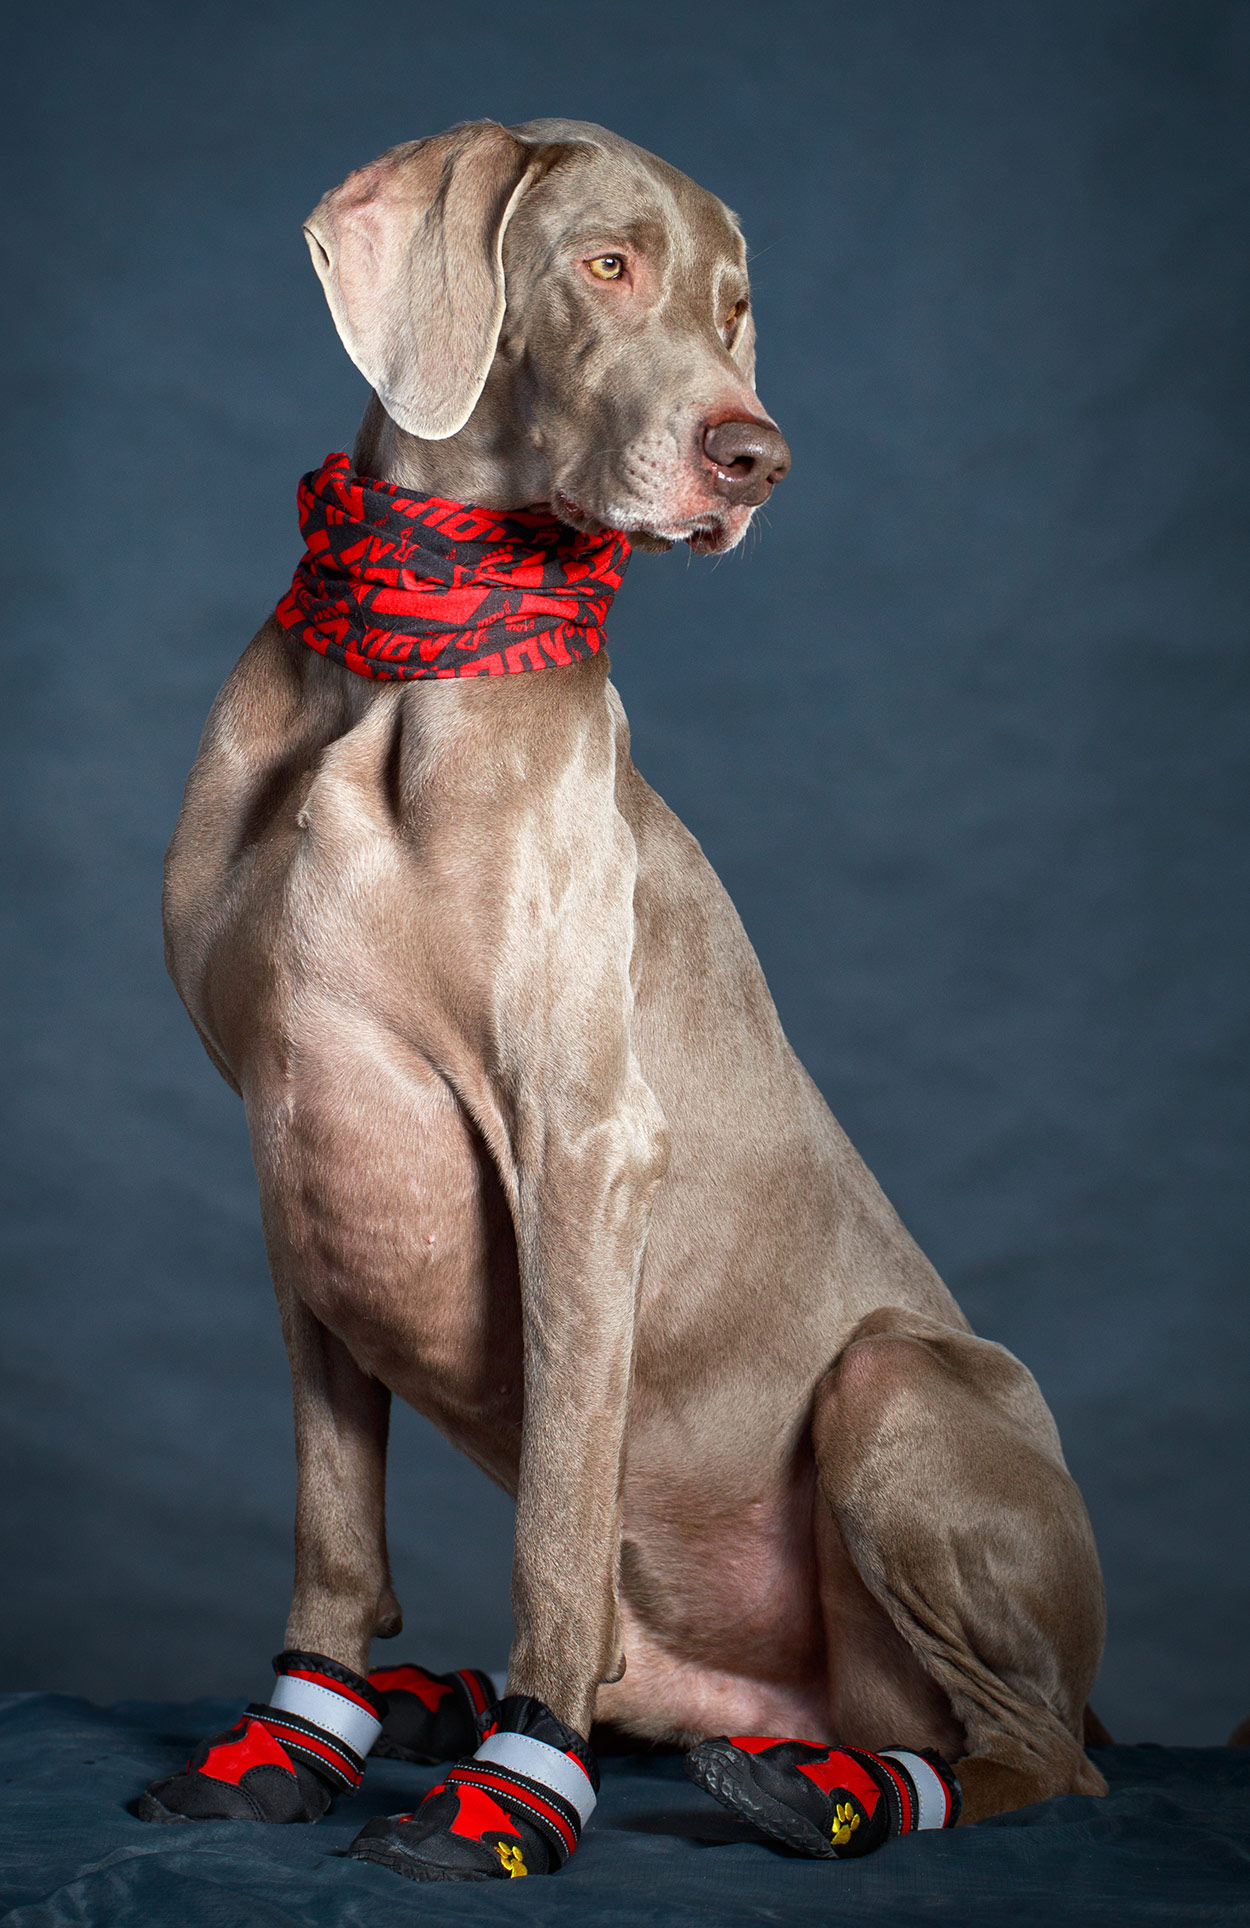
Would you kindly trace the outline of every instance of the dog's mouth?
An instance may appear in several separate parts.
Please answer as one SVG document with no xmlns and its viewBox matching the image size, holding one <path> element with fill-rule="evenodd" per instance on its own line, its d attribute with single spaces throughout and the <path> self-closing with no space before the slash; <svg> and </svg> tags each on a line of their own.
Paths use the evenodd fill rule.
<svg viewBox="0 0 1250 1928">
<path fill-rule="evenodd" d="M 562 491 L 556 491 L 548 508 L 557 518 L 582 533 L 590 535 L 602 535 L 610 532 L 612 526 L 592 514 Z M 622 529 L 619 533 L 629 533 Z"/>
<path fill-rule="evenodd" d="M 741 531 L 734 530 L 726 520 L 720 517 L 710 517 L 693 529 L 685 538 L 691 550 L 699 554 L 718 554 L 730 548 L 739 538 Z"/>
<path fill-rule="evenodd" d="M 602 518 L 593 514 L 562 491 L 557 491 L 550 506 L 556 517 L 581 533 L 599 535 L 611 531 L 624 535 L 634 547 L 651 552 L 668 552 L 676 542 L 685 541 L 695 554 L 716 554 L 734 545 L 741 533 L 725 515 L 711 510 L 692 517 L 681 518 L 668 526 L 647 522 L 635 522 L 627 517 Z"/>
</svg>

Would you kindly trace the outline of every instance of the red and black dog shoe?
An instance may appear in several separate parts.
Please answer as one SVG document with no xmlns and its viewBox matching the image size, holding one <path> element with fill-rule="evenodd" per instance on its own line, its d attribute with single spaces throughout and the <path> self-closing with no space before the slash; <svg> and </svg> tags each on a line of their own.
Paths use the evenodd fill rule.
<svg viewBox="0 0 1250 1928">
<path fill-rule="evenodd" d="M 756 1737 L 719 1738 L 701 1742 L 685 1757 L 688 1776 L 739 1817 L 800 1853 L 821 1858 L 854 1857 L 869 1853 L 893 1837 L 922 1829 L 953 1827 L 959 1817 L 962 1796 L 951 1768 L 935 1752 L 892 1749 L 878 1755 L 854 1748 L 816 1746 L 801 1741 Z"/>
<path fill-rule="evenodd" d="M 350 1856 L 379 1864 L 416 1881 L 482 1881 L 550 1873 L 562 1866 L 574 1850 L 596 1801 L 599 1779 L 595 1758 L 580 1735 L 557 1719 L 543 1703 L 524 1695 L 502 1700 L 474 1757 L 458 1761 L 429 1793 L 416 1813 L 377 1818 L 366 1825 L 349 1849 Z"/>
<path fill-rule="evenodd" d="M 491 1676 L 474 1668 L 436 1675 L 413 1664 L 372 1670 L 368 1683 L 387 1703 L 381 1732 L 372 1752 L 377 1756 L 424 1764 L 454 1761 L 473 1752 L 496 1707 L 498 1698 Z"/>
<path fill-rule="evenodd" d="M 278 1680 L 270 1703 L 252 1703 L 235 1727 L 200 1744 L 181 1772 L 152 1783 L 136 1803 L 135 1814 L 147 1821 L 245 1820 L 284 1824 L 320 1820 L 336 1793 L 359 1786 L 367 1755 L 379 1733 L 385 1705 L 366 1680 L 324 1656 L 286 1651 L 274 1660 Z"/>
</svg>

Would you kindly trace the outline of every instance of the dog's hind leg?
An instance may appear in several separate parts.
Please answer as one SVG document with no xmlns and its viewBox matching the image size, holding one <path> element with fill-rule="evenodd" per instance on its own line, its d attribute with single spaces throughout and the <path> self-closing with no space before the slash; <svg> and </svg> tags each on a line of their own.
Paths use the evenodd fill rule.
<svg viewBox="0 0 1250 1928">
<path fill-rule="evenodd" d="M 950 1748 L 955 1733 L 966 1821 L 1060 1794 L 1105 1792 L 1105 1784 L 1082 1750 L 1083 1713 L 1101 1653 L 1104 1609 L 1101 1578 L 1088 1516 L 1062 1458 L 1054 1423 L 1030 1374 L 1003 1348 L 914 1312 L 886 1307 L 863 1320 L 816 1392 L 812 1434 L 819 1482 L 836 1531 L 864 1586 L 908 1651 L 891 1653 L 889 1639 L 870 1642 L 886 1692 L 879 1707 L 857 1663 L 856 1636 L 839 1645 L 848 1623 L 834 1574 L 828 1606 L 834 1726 L 849 1745 Z M 883 1734 L 880 1722 L 906 1726 L 909 1696 L 914 1730 Z"/>
</svg>

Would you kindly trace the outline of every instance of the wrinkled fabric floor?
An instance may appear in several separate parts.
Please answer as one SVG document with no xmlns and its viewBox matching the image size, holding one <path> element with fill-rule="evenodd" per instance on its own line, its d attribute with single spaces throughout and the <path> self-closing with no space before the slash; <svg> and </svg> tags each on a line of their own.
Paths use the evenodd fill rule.
<svg viewBox="0 0 1250 1928">
<path fill-rule="evenodd" d="M 559 1876 L 479 1887 L 414 1886 L 385 1870 L 349 1861 L 342 1853 L 366 1817 L 411 1806 L 436 1772 L 375 1761 L 361 1791 L 316 1827 L 268 1828 L 235 1823 L 154 1827 L 135 1820 L 126 1807 L 148 1780 L 181 1764 L 194 1740 L 237 1719 L 239 1702 L 122 1703 L 108 1710 L 59 1695 L 0 1696 L 0 1921 L 8 1928 L 128 1928 L 140 1923 L 172 1928 L 287 1928 L 287 1924 L 390 1928 L 492 1921 L 617 1928 L 678 1924 L 927 1924 L 1032 1928 L 1250 1922 L 1250 1750 L 1120 1747 L 1096 1751 L 1112 1790 L 1105 1801 L 1068 1797 L 954 1833 L 913 1837 L 859 1862 L 813 1863 L 768 1846 L 685 1780 L 677 1757 L 608 1759 L 599 1809 L 573 1862 Z"/>
</svg>

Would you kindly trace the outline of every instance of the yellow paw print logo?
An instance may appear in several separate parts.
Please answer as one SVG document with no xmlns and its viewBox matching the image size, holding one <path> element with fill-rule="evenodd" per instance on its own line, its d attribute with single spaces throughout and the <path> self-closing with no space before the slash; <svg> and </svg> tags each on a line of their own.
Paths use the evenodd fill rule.
<svg viewBox="0 0 1250 1928">
<path fill-rule="evenodd" d="M 832 1844 L 838 1847 L 846 1845 L 851 1839 L 853 1831 L 859 1827 L 861 1817 L 851 1803 L 835 1803 L 834 1821 L 831 1834 Z"/>
<path fill-rule="evenodd" d="M 511 1877 L 528 1876 L 528 1870 L 523 1860 L 521 1846 L 511 1846 L 500 1841 L 496 1846 L 496 1852 L 506 1873 Z"/>
</svg>

